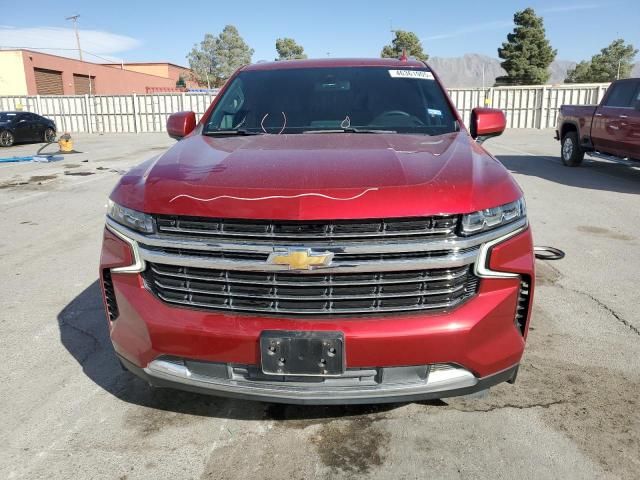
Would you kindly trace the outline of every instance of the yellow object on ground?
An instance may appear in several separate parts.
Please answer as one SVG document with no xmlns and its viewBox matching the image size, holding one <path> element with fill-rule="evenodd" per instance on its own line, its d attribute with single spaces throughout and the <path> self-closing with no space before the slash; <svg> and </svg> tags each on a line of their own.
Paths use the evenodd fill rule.
<svg viewBox="0 0 640 480">
<path fill-rule="evenodd" d="M 65 134 L 61 136 L 58 142 L 59 148 L 61 153 L 64 153 L 73 151 L 73 141 L 70 135 L 71 134 L 66 133 Z"/>
</svg>

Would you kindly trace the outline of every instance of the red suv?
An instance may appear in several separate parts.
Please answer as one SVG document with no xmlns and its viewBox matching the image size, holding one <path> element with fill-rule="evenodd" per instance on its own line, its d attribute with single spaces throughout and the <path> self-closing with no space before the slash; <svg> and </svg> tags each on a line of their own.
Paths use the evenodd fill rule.
<svg viewBox="0 0 640 480">
<path fill-rule="evenodd" d="M 308 404 L 393 402 L 454 396 L 479 391 L 504 381 L 514 381 L 525 344 L 533 296 L 534 256 L 522 192 L 507 170 L 480 145 L 482 140 L 503 132 L 506 123 L 502 111 L 480 108 L 474 110 L 468 132 L 435 74 L 424 62 L 388 59 L 330 60 L 279 61 L 248 66 L 235 73 L 197 124 L 193 112 L 174 113 L 168 121 L 168 134 L 181 140 L 167 152 L 134 168 L 118 183 L 109 200 L 100 270 L 111 340 L 124 366 L 153 385 L 267 401 Z"/>
</svg>

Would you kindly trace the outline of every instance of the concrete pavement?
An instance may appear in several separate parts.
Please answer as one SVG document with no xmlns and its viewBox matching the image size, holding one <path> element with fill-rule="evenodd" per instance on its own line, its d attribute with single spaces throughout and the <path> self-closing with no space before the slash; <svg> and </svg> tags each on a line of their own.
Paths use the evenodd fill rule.
<svg viewBox="0 0 640 480">
<path fill-rule="evenodd" d="M 486 399 L 463 399 L 384 406 L 318 407 L 283 406 L 215 398 L 168 390 L 153 391 L 119 367 L 108 339 L 97 274 L 105 200 L 124 169 L 163 151 L 174 142 L 162 134 L 77 136 L 76 148 L 86 152 L 52 164 L 0 164 L 0 347 L 5 365 L 0 371 L 0 422 L 3 441 L 0 445 L 0 478 L 94 478 L 98 479 L 181 478 L 243 479 L 248 478 L 399 478 L 636 478 L 640 467 L 640 325 L 638 285 L 640 266 L 640 170 L 590 159 L 579 169 L 564 168 L 557 159 L 559 148 L 550 131 L 511 131 L 485 144 L 516 176 L 525 193 L 536 244 L 560 247 L 568 255 L 560 262 L 538 262 L 538 286 L 529 341 L 517 384 L 496 386 Z M 0 150 L 0 157 L 34 152 L 37 147 L 24 145 Z"/>
</svg>

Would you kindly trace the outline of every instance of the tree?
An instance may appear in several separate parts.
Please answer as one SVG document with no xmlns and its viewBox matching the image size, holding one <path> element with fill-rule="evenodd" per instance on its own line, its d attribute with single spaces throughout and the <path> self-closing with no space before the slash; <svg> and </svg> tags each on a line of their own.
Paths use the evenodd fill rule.
<svg viewBox="0 0 640 480">
<path fill-rule="evenodd" d="M 609 82 L 613 81 L 619 78 L 628 78 L 631 74 L 634 59 L 638 52 L 632 44 L 626 44 L 623 39 L 616 39 L 608 46 L 602 49 L 599 54 L 593 55 L 590 61 L 583 61 L 577 64 L 575 68 L 567 72 L 566 83 L 586 83 Z"/>
<path fill-rule="evenodd" d="M 537 16 L 532 8 L 526 8 L 525 10 L 516 12 L 514 16 L 515 27 L 512 33 L 508 34 L 507 39 L 498 50 L 499 57 L 504 60 L 501 64 L 502 68 L 507 72 L 507 76 L 499 77 L 495 80 L 497 84 L 526 85 L 544 84 L 551 77 L 548 68 L 555 58 L 557 51 L 552 48 L 546 36 L 542 17 Z"/>
<path fill-rule="evenodd" d="M 237 68 L 250 63 L 254 50 L 248 46 L 239 33 L 236 27 L 228 24 L 217 37 L 207 33 L 198 48 L 197 43 L 187 57 L 191 68 L 198 82 L 206 84 L 210 89 L 212 85 L 219 88 L 230 77 Z"/>
<path fill-rule="evenodd" d="M 176 82 L 176 88 L 186 88 L 186 83 L 185 79 L 183 75 L 180 75 L 178 80 Z"/>
<path fill-rule="evenodd" d="M 591 61 L 581 61 L 572 69 L 567 70 L 567 76 L 564 81 L 566 83 L 587 83 L 591 82 Z"/>
<path fill-rule="evenodd" d="M 422 45 L 419 39 L 415 33 L 409 31 L 395 30 L 395 37 L 389 45 L 384 46 L 381 52 L 381 58 L 399 58 L 402 54 L 404 49 L 406 49 L 407 56 L 411 56 L 423 61 L 428 60 L 428 55 L 424 53 Z"/>
<path fill-rule="evenodd" d="M 296 43 L 294 39 L 290 38 L 278 38 L 275 45 L 278 55 L 276 61 L 298 59 L 305 59 L 308 57 L 304 52 L 304 48 Z"/>
</svg>

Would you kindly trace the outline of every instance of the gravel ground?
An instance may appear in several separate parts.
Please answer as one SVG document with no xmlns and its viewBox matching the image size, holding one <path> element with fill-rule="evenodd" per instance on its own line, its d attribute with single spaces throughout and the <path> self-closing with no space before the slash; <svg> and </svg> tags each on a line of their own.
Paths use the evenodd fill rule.
<svg viewBox="0 0 640 480">
<path fill-rule="evenodd" d="M 503 384 L 492 389 L 489 397 L 380 406 L 324 407 L 283 406 L 214 398 L 167 390 L 154 391 L 118 367 L 109 341 L 96 277 L 105 200 L 122 171 L 173 144 L 165 135 L 76 136 L 76 148 L 84 152 L 50 164 L 0 164 L 0 305 L 0 349 L 8 366 L 0 372 L 0 422 L 3 440 L 0 449 L 0 478 L 98 478 L 102 479 L 173 478 L 243 479 L 248 478 L 537 478 L 637 478 L 640 467 L 640 323 L 637 287 L 640 257 L 640 169 L 592 159 L 576 170 L 563 167 L 557 157 L 559 148 L 550 131 L 510 131 L 485 145 L 514 173 L 525 192 L 536 243 L 565 249 L 567 257 L 559 262 L 538 262 L 538 287 L 529 342 L 516 385 Z M 0 150 L 0 157 L 33 153 L 38 146 L 26 145 Z"/>
</svg>

